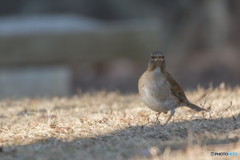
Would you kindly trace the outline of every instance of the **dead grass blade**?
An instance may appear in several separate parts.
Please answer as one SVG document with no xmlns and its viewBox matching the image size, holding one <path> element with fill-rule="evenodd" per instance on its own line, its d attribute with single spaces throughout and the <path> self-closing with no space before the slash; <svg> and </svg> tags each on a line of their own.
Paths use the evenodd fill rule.
<svg viewBox="0 0 240 160">
<path fill-rule="evenodd" d="M 218 118 L 225 112 L 230 109 L 231 106 L 232 108 L 232 102 L 231 100 L 230 104 L 226 109 L 219 113 L 219 112 L 215 114 L 212 118 Z"/>
<path fill-rule="evenodd" d="M 53 129 L 58 133 L 66 133 L 64 134 L 69 133 L 71 132 L 72 133 L 75 131 L 70 127 L 60 127 L 56 125 L 50 125 L 49 127 Z"/>
<path fill-rule="evenodd" d="M 36 127 L 41 119 L 52 119 L 58 117 L 56 115 L 44 116 L 46 115 L 41 115 L 37 120 L 31 123 L 30 124 L 31 127 Z"/>
<path fill-rule="evenodd" d="M 203 107 L 201 108 L 205 108 L 205 106 L 207 102 L 207 101 L 211 99 L 210 94 L 205 98 L 203 106 L 202 104 L 199 104 Z"/>
</svg>

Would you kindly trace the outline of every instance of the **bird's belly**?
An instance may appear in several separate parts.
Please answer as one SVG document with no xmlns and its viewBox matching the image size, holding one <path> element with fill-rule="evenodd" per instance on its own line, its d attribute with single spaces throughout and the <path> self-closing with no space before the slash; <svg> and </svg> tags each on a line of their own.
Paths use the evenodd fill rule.
<svg viewBox="0 0 240 160">
<path fill-rule="evenodd" d="M 173 95 L 168 91 L 170 90 L 167 86 L 163 87 L 155 87 L 147 85 L 145 85 L 141 90 L 141 98 L 145 105 L 149 107 L 151 109 L 157 112 L 167 112 L 170 110 L 177 108 L 179 105 L 179 100 Z"/>
</svg>

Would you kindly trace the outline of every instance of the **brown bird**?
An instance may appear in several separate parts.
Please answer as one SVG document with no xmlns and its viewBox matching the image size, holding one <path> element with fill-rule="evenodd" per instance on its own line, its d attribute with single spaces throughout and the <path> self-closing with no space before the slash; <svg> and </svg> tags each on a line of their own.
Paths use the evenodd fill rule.
<svg viewBox="0 0 240 160">
<path fill-rule="evenodd" d="M 139 93 L 144 104 L 154 111 L 159 112 L 158 117 L 162 112 L 166 114 L 170 110 L 171 110 L 171 114 L 167 120 L 165 124 L 166 125 L 174 114 L 175 113 L 175 109 L 179 107 L 184 106 L 188 107 L 196 111 L 201 111 L 206 109 L 201 108 L 196 105 L 192 104 L 187 98 L 184 92 L 178 84 L 174 79 L 166 70 L 165 57 L 163 53 L 158 51 L 152 53 L 151 56 L 150 60 L 148 64 L 148 68 L 142 75 L 139 80 L 138 85 Z"/>
</svg>

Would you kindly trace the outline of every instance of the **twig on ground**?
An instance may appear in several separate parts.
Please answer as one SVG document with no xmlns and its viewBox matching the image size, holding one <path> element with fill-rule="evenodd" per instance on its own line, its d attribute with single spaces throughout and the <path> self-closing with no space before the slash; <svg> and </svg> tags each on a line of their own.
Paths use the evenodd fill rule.
<svg viewBox="0 0 240 160">
<path fill-rule="evenodd" d="M 109 119 L 112 114 L 113 113 L 112 106 L 110 106 L 110 111 L 111 109 L 110 115 L 108 117 Z"/>
<path fill-rule="evenodd" d="M 200 105 L 204 108 L 208 100 L 211 99 L 210 94 L 205 98 L 203 106 L 201 103 Z"/>
<path fill-rule="evenodd" d="M 141 129 L 145 128 L 143 127 L 145 126 L 152 123 L 153 124 L 158 124 L 159 120 L 158 122 L 156 121 L 150 121 L 150 117 L 146 118 L 148 119 L 148 122 L 145 124 L 141 126 Z M 159 124 L 160 124 L 160 123 L 159 122 Z"/>
<path fill-rule="evenodd" d="M 219 117 L 231 107 L 232 107 L 232 101 L 229 103 L 231 103 L 230 106 L 228 106 L 225 110 L 218 114 L 218 113 L 213 116 L 214 119 L 215 117 L 218 118 Z"/>
<path fill-rule="evenodd" d="M 200 104 L 203 108 L 204 109 L 206 104 L 209 99 L 211 99 L 210 94 L 205 98 L 203 105 L 201 104 Z M 199 119 L 205 118 L 205 112 L 202 112 L 202 117 Z M 207 111 L 210 111 L 211 110 L 211 106 L 210 105 L 207 109 Z"/>
<path fill-rule="evenodd" d="M 190 120 L 187 121 L 190 122 L 193 118 L 193 116 L 195 112 L 195 110 L 194 110 L 192 115 L 190 119 Z"/>
</svg>

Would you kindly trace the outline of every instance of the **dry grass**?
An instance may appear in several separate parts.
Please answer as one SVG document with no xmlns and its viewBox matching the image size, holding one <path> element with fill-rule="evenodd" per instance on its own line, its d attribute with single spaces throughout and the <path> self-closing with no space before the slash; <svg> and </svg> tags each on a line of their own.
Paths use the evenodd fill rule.
<svg viewBox="0 0 240 160">
<path fill-rule="evenodd" d="M 175 114 L 168 126 L 161 126 L 166 120 L 170 113 L 166 115 L 162 114 L 159 119 L 160 123 L 156 121 L 156 117 L 155 112 L 147 108 L 141 101 L 138 94 L 124 95 L 117 92 L 100 92 L 93 94 L 86 93 L 82 95 L 69 98 L 37 99 L 27 99 L 15 100 L 11 99 L 0 101 L 0 155 L 1 159 L 170 159 L 174 158 L 181 159 L 218 159 L 221 157 L 210 157 L 210 151 L 223 152 L 237 152 L 240 154 L 240 144 L 239 140 L 240 132 L 240 87 L 226 89 L 223 85 L 218 88 L 205 90 L 199 87 L 196 91 L 186 92 L 189 100 L 199 105 L 204 103 L 206 97 L 209 93 L 211 97 L 204 106 L 206 108 L 211 106 L 211 111 L 204 113 L 195 112 L 184 107 L 177 109 Z M 236 156 L 238 157 L 224 157 L 222 158 L 237 159 L 240 155 Z"/>
</svg>

